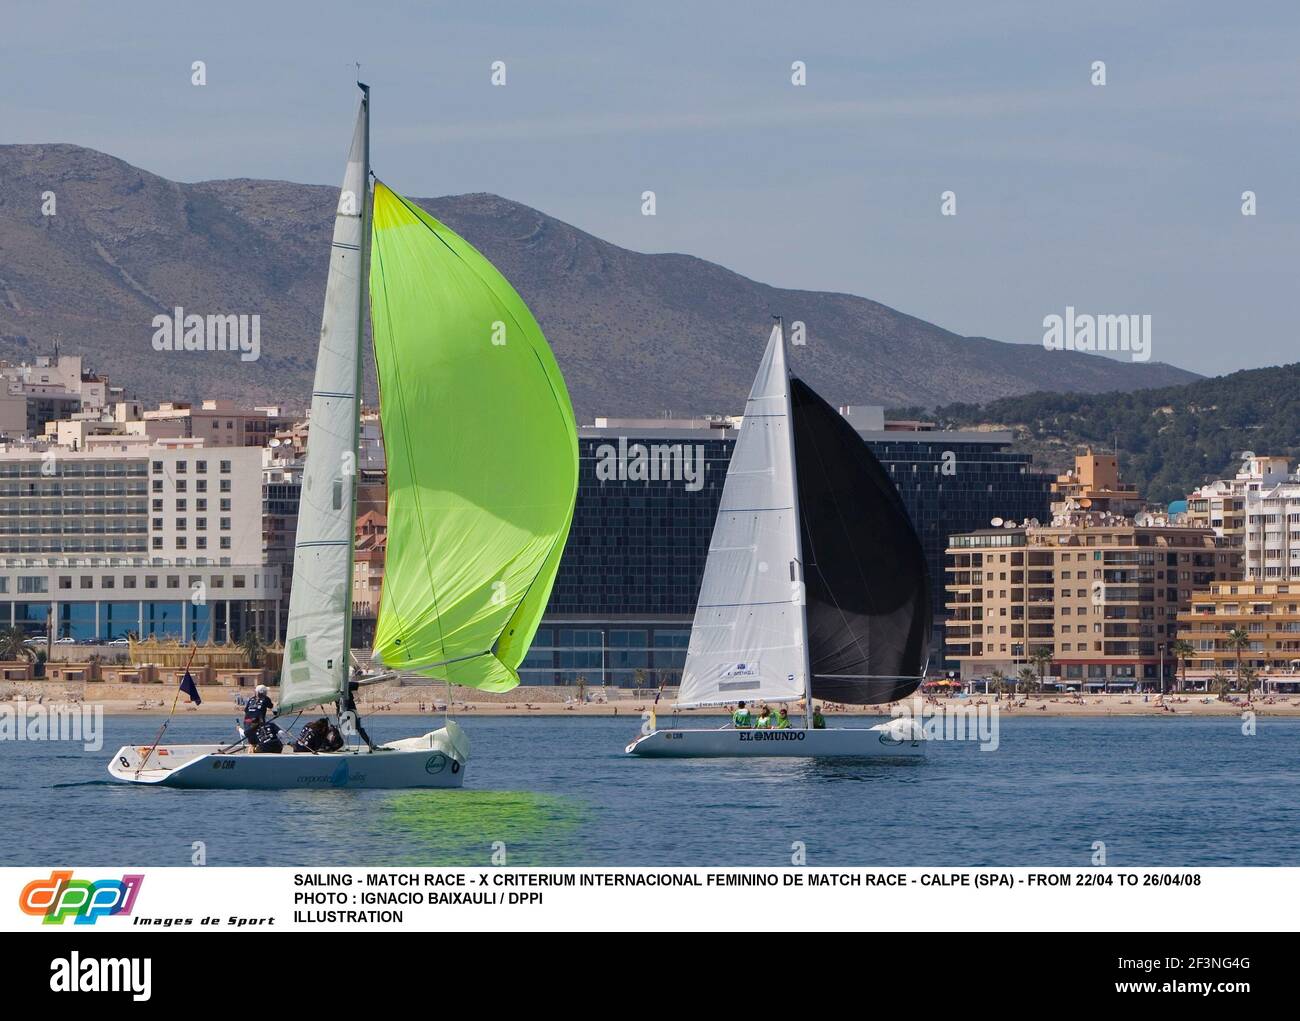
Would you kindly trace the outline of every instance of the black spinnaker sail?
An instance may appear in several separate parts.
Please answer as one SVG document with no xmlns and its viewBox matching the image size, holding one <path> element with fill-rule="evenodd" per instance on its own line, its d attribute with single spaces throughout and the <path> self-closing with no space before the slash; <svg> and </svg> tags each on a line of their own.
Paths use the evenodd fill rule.
<svg viewBox="0 0 1300 1021">
<path fill-rule="evenodd" d="M 892 480 L 850 423 L 801 380 L 790 379 L 807 608 L 808 636 L 814 698 L 857 704 L 878 704 L 905 697 L 918 687 L 928 659 L 931 622 L 930 590 L 925 555 Z"/>
</svg>

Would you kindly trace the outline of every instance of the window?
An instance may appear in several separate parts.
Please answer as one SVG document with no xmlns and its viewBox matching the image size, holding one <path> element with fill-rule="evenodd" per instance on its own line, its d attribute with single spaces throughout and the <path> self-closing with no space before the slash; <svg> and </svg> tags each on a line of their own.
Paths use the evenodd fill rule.
<svg viewBox="0 0 1300 1021">
<path fill-rule="evenodd" d="M 170 575 L 166 579 L 166 587 L 169 589 L 178 589 L 180 586 L 180 576 Z"/>
<path fill-rule="evenodd" d="M 181 479 L 176 481 L 175 486 L 177 493 L 183 493 L 187 492 L 187 485 L 186 480 Z"/>
<path fill-rule="evenodd" d="M 177 474 L 183 474 L 188 472 L 188 462 L 183 460 L 176 461 L 176 470 Z"/>
<path fill-rule="evenodd" d="M 44 576 L 20 576 L 18 580 L 18 593 L 23 594 L 44 593 L 48 592 L 48 578 Z"/>
<path fill-rule="evenodd" d="M 196 499 L 195 504 L 195 511 L 203 512 L 207 510 L 207 503 L 206 499 Z"/>
<path fill-rule="evenodd" d="M 222 536 L 220 539 L 220 548 L 224 550 L 231 550 L 231 538 L 228 536 Z"/>
<path fill-rule="evenodd" d="M 67 590 L 72 588 L 71 576 L 59 576 L 58 581 L 58 585 L 59 589 Z"/>
<path fill-rule="evenodd" d="M 179 550 L 183 550 L 187 549 L 187 540 L 185 536 L 178 536 L 176 539 L 176 548 Z"/>
<path fill-rule="evenodd" d="M 145 577 L 145 589 L 158 589 L 158 577 L 150 575 Z"/>
<path fill-rule="evenodd" d="M 101 576 L 101 587 L 105 589 L 111 589 L 115 587 L 115 580 L 114 576 Z"/>
<path fill-rule="evenodd" d="M 231 461 L 227 460 L 220 461 L 220 472 L 223 474 L 229 474 L 231 471 Z"/>
<path fill-rule="evenodd" d="M 219 502 L 219 509 L 224 512 L 227 512 L 231 510 L 231 500 L 222 498 Z"/>
<path fill-rule="evenodd" d="M 203 536 L 196 537 L 196 549 L 205 550 L 207 547 L 207 538 Z"/>
<path fill-rule="evenodd" d="M 154 550 L 161 550 L 163 547 L 163 541 L 161 537 L 156 536 L 151 539 L 151 548 Z"/>
<path fill-rule="evenodd" d="M 229 479 L 222 479 L 220 482 L 220 491 L 223 493 L 227 493 L 231 492 L 231 483 Z"/>
<path fill-rule="evenodd" d="M 196 462 L 196 473 L 207 473 L 207 464 L 206 460 L 200 460 Z"/>
<path fill-rule="evenodd" d="M 135 589 L 137 586 L 137 578 L 133 575 L 126 575 L 123 579 L 124 583 L 123 587 L 127 589 Z"/>
<path fill-rule="evenodd" d="M 79 588 L 85 590 L 93 588 L 93 577 L 89 576 L 79 576 Z"/>
<path fill-rule="evenodd" d="M 207 530 L 207 523 L 206 518 L 199 518 L 195 519 L 195 529 L 201 531 Z"/>
<path fill-rule="evenodd" d="M 164 508 L 164 501 L 160 499 L 154 499 L 152 502 L 152 511 L 161 512 Z"/>
<path fill-rule="evenodd" d="M 227 517 L 221 517 L 219 520 L 219 528 L 223 531 L 228 531 L 231 527 L 231 519 Z"/>
<path fill-rule="evenodd" d="M 187 512 L 187 500 L 183 499 L 177 499 L 175 502 L 175 510 L 178 512 Z"/>
<path fill-rule="evenodd" d="M 163 470 L 163 462 L 159 460 L 153 460 L 151 466 L 153 473 L 161 473 Z"/>
</svg>

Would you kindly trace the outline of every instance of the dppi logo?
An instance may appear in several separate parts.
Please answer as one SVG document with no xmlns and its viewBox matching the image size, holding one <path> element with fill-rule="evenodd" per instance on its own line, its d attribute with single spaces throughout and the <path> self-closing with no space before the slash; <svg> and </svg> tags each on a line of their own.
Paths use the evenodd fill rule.
<svg viewBox="0 0 1300 1021">
<path fill-rule="evenodd" d="M 93 924 L 101 917 L 109 915 L 130 915 L 144 875 L 125 875 L 119 880 L 110 879 L 91 881 L 72 879 L 73 871 L 52 871 L 50 878 L 34 880 L 24 887 L 19 898 L 20 909 L 26 914 L 44 917 L 44 924 L 62 924 L 66 918 L 73 917 L 76 924 Z"/>
</svg>

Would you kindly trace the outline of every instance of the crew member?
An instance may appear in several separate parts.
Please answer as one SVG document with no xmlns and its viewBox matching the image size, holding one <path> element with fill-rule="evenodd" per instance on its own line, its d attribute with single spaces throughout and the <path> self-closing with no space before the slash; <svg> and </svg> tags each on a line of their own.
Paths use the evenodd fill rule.
<svg viewBox="0 0 1300 1021">
<path fill-rule="evenodd" d="M 738 729 L 747 729 L 753 726 L 752 714 L 744 701 L 740 701 L 736 709 L 732 715 L 732 722 L 734 727 Z"/>
<path fill-rule="evenodd" d="M 273 703 L 269 696 L 267 687 L 263 684 L 258 684 L 255 689 L 255 694 L 244 706 L 243 735 L 246 741 L 253 743 L 256 732 L 266 720 L 266 716 L 273 708 Z"/>
<path fill-rule="evenodd" d="M 813 713 L 813 719 L 812 723 L 813 729 L 826 729 L 826 723 L 821 711 L 820 707 L 814 706 Z"/>
<path fill-rule="evenodd" d="M 321 718 L 304 726 L 293 746 L 294 752 L 309 752 L 313 753 L 337 751 L 343 747 L 344 742 L 337 729 L 325 718 Z"/>
<path fill-rule="evenodd" d="M 355 727 L 357 733 L 372 750 L 375 746 L 361 724 L 360 717 L 355 704 L 354 694 L 360 687 L 359 680 L 354 679 L 349 682 L 348 687 L 341 700 L 341 708 L 343 713 L 350 713 L 353 726 Z M 352 678 L 361 678 L 361 671 L 354 667 Z"/>
<path fill-rule="evenodd" d="M 770 709 L 766 703 L 762 703 L 759 710 L 759 714 L 755 724 L 755 729 L 769 729 L 772 725 L 773 721 Z"/>
<path fill-rule="evenodd" d="M 279 753 L 283 750 L 282 729 L 273 721 L 268 721 L 261 724 L 256 730 L 253 736 L 252 749 L 253 753 Z"/>
<path fill-rule="evenodd" d="M 787 709 L 783 706 L 779 711 L 773 723 L 774 729 L 790 729 L 790 724 Z"/>
</svg>

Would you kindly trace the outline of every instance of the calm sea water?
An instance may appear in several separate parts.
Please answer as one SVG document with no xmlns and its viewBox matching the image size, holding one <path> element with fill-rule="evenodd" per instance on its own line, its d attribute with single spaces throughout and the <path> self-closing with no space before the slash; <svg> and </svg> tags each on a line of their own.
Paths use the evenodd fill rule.
<svg viewBox="0 0 1300 1021">
<path fill-rule="evenodd" d="M 620 754 L 639 726 L 636 718 L 464 718 L 474 749 L 464 789 L 457 791 L 208 792 L 139 788 L 111 783 L 103 767 L 117 746 L 152 740 L 161 718 L 143 715 L 105 718 L 105 749 L 91 754 L 69 743 L 0 743 L 0 865 L 187 865 L 193 841 L 204 841 L 210 865 L 487 865 L 493 842 L 504 841 L 511 865 L 789 865 L 792 841 L 804 842 L 809 865 L 1088 865 L 1094 841 L 1105 841 L 1110 865 L 1293 865 L 1300 826 L 1300 720 L 1260 720 L 1256 736 L 1243 736 L 1237 719 L 1003 719 L 1000 750 L 982 753 L 975 744 L 936 743 L 918 763 L 778 760 L 640 760 Z M 210 741 L 228 736 L 224 718 L 188 716 L 173 721 L 168 741 Z M 367 724 L 375 738 L 407 736 L 432 728 L 434 719 L 380 716 Z"/>
</svg>

